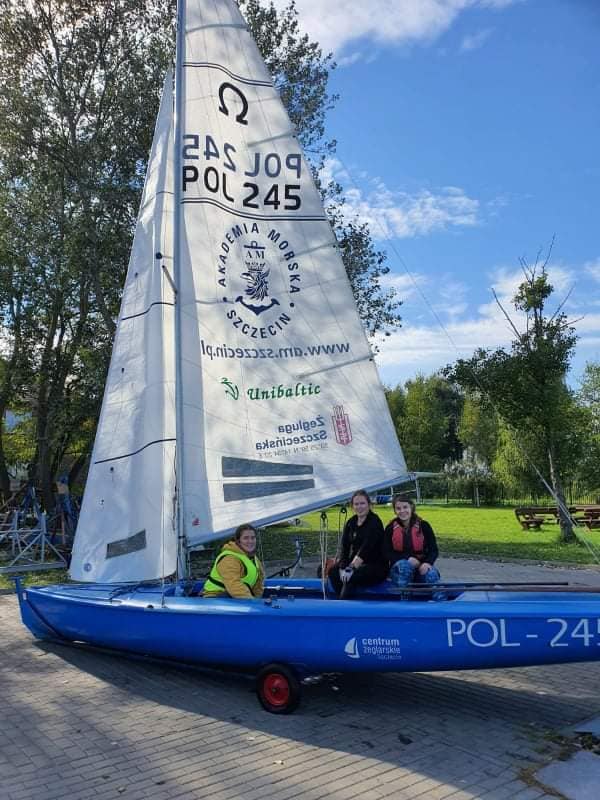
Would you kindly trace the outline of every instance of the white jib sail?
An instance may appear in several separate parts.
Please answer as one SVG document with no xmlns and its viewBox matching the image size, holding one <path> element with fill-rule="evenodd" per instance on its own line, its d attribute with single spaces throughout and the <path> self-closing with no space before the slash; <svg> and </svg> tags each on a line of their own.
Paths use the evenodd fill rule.
<svg viewBox="0 0 600 800">
<path fill-rule="evenodd" d="M 73 551 L 70 573 L 75 580 L 112 583 L 155 579 L 175 572 L 177 553 L 173 513 L 175 462 L 174 362 L 173 334 L 174 293 L 169 280 L 173 266 L 173 117 L 172 76 L 169 72 L 166 80 L 155 132 L 124 291 L 112 357 Z"/>
<path fill-rule="evenodd" d="M 386 486 L 406 477 L 407 470 L 336 243 L 293 128 L 257 48 L 233 0 L 186 0 L 182 73 L 179 86 L 182 94 L 181 149 L 182 160 L 181 283 L 183 415 L 179 443 L 183 448 L 183 524 L 188 543 L 193 546 L 227 533 L 243 522 L 265 523 L 347 497 L 353 489 Z"/>
</svg>

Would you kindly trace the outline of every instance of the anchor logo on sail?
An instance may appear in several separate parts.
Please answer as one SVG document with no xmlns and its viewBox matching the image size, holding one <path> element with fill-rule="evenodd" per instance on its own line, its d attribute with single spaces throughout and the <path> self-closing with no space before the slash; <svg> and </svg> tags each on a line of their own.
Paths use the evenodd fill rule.
<svg viewBox="0 0 600 800">
<path fill-rule="evenodd" d="M 270 269 L 266 267 L 265 246 L 253 239 L 249 244 L 244 245 L 246 270 L 240 276 L 247 282 L 244 294 L 237 297 L 235 302 L 238 302 L 258 316 L 276 305 L 280 305 L 276 298 L 269 298 L 269 281 Z"/>
<path fill-rule="evenodd" d="M 252 340 L 264 341 L 288 332 L 293 319 L 294 310 L 302 288 L 302 276 L 301 263 L 290 240 L 276 227 L 261 227 L 257 221 L 251 222 L 238 222 L 226 230 L 218 247 L 219 252 L 216 271 L 217 284 L 222 291 L 221 300 L 226 306 L 225 317 L 239 334 Z"/>
</svg>

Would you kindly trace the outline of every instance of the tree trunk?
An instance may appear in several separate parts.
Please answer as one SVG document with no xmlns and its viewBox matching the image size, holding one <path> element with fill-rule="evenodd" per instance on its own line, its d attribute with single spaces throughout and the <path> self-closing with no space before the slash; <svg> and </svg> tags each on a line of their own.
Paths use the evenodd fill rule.
<svg viewBox="0 0 600 800">
<path fill-rule="evenodd" d="M 82 452 L 77 458 L 71 467 L 68 476 L 69 488 L 73 485 L 77 479 L 80 473 L 85 466 L 90 454 L 89 452 Z"/>
<path fill-rule="evenodd" d="M 10 496 L 10 478 L 7 467 L 3 445 L 3 429 L 0 427 L 0 491 L 2 495 L 2 498 L 5 502 Z M 0 422 L 3 418 L 4 414 L 4 410 L 1 411 Z"/>
<path fill-rule="evenodd" d="M 560 541 L 564 543 L 574 542 L 578 541 L 573 529 L 573 525 L 567 509 L 562 483 L 556 469 L 552 451 L 552 448 L 548 448 L 548 456 L 553 489 L 558 502 L 560 530 Z"/>
<path fill-rule="evenodd" d="M 55 498 L 53 490 L 53 478 L 51 468 L 51 453 L 47 437 L 38 437 L 36 481 L 43 503 L 44 510 L 49 513 L 54 509 L 55 503 Z"/>
</svg>

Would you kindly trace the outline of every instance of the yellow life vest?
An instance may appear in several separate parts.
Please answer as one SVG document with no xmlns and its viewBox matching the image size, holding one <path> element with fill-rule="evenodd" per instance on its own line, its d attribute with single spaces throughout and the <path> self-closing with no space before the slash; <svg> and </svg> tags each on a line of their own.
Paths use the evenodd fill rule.
<svg viewBox="0 0 600 800">
<path fill-rule="evenodd" d="M 241 582 L 252 589 L 257 582 L 259 573 L 255 561 L 246 555 L 229 549 L 225 549 L 217 556 L 208 578 L 205 582 L 203 588 L 204 592 L 220 592 L 227 591 L 221 575 L 218 570 L 218 564 L 223 557 L 229 556 L 233 556 L 241 561 L 246 571 L 245 575 L 241 578 Z"/>
</svg>

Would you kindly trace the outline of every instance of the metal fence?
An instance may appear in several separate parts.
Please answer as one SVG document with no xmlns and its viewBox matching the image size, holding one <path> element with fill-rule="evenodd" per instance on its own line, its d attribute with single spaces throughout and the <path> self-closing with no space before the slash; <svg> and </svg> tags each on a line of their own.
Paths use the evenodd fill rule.
<svg viewBox="0 0 600 800">
<path fill-rule="evenodd" d="M 553 505 L 555 499 L 546 491 L 542 491 L 538 494 L 527 494 L 515 495 L 506 491 L 503 486 L 499 486 L 494 492 L 486 492 L 483 486 L 479 493 L 479 505 L 522 506 Z M 449 480 L 444 488 L 438 480 L 436 486 L 428 488 L 425 482 L 420 488 L 420 502 L 431 504 L 464 505 L 478 505 L 474 490 L 458 492 Z M 600 504 L 600 491 L 593 492 L 587 491 L 576 484 L 570 484 L 565 489 L 565 499 L 569 505 L 582 504 Z"/>
</svg>

